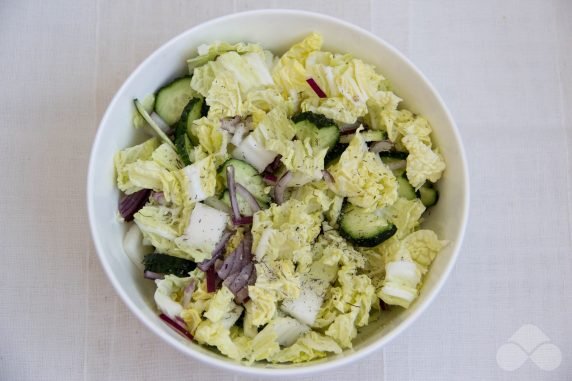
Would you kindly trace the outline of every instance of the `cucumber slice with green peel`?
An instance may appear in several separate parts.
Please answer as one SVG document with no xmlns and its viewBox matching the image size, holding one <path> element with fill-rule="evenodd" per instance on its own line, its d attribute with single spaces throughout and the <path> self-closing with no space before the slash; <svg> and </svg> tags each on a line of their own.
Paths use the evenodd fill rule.
<svg viewBox="0 0 572 381">
<path fill-rule="evenodd" d="M 396 226 L 389 222 L 382 211 L 372 212 L 366 211 L 365 209 L 354 206 L 347 202 L 342 209 L 339 224 L 340 234 L 349 241 L 358 246 L 367 247 L 373 247 L 378 245 L 390 238 L 395 234 L 397 230 Z"/>
<path fill-rule="evenodd" d="M 176 148 L 174 144 L 164 132 L 160 128 L 153 119 L 152 119 L 138 99 L 134 99 L 134 104 L 136 109 L 141 116 L 160 138 L 163 142 L 169 144 L 172 148 L 176 150 Z"/>
<path fill-rule="evenodd" d="M 155 112 L 170 126 L 174 125 L 180 118 L 184 108 L 195 94 L 195 91 L 190 87 L 191 80 L 191 76 L 185 76 L 174 80 L 157 91 L 155 102 Z"/>
<path fill-rule="evenodd" d="M 348 144 L 344 144 L 338 143 L 332 148 L 327 152 L 324 162 L 326 167 L 335 164 L 348 146 Z"/>
<path fill-rule="evenodd" d="M 235 176 L 235 181 L 244 187 L 258 200 L 263 203 L 270 203 L 270 196 L 263 191 L 267 186 L 255 167 L 244 161 L 236 159 L 228 159 L 222 166 L 219 172 L 219 174 L 225 187 L 228 187 L 226 176 L 226 168 L 230 166 L 234 166 Z"/>
<path fill-rule="evenodd" d="M 243 198 L 240 194 L 236 195 L 239 208 L 240 214 L 244 216 L 252 216 L 253 212 L 248 201 Z M 231 207 L 230 200 L 230 195 L 227 189 L 223 194 L 220 200 L 226 205 L 230 208 Z M 268 204 L 261 201 L 257 199 L 259 205 L 261 209 L 268 209 Z"/>
<path fill-rule="evenodd" d="M 320 114 L 316 114 L 311 112 L 304 112 L 293 117 L 292 120 L 295 122 L 296 136 L 300 141 L 309 138 L 311 145 L 322 149 L 324 148 L 331 149 L 338 143 L 340 136 L 339 128 L 337 126 L 334 121 Z"/>
<path fill-rule="evenodd" d="M 387 160 L 393 159 L 398 160 L 403 160 L 407 159 L 408 155 L 408 153 L 407 152 L 395 151 L 386 151 L 382 152 L 378 152 L 381 159 L 385 162 Z"/>
<path fill-rule="evenodd" d="M 177 152 L 182 161 L 185 166 L 192 164 L 192 161 L 189 154 L 192 150 L 193 146 L 190 140 L 186 134 L 183 134 L 175 137 L 175 144 Z"/>
<path fill-rule="evenodd" d="M 187 104 L 184 108 L 182 112 L 179 120 L 177 123 L 175 131 L 175 137 L 185 134 L 187 135 L 193 145 L 199 145 L 198 139 L 194 135 L 191 130 L 192 122 L 202 117 L 202 109 L 205 102 L 203 98 L 192 98 Z"/>
<path fill-rule="evenodd" d="M 406 198 L 404 199 L 411 200 L 417 198 L 417 196 L 415 190 L 411 184 L 409 182 L 406 176 L 404 171 L 400 174 L 401 175 L 395 174 L 397 179 L 398 185 L 398 193 L 399 197 Z"/>
<path fill-rule="evenodd" d="M 438 201 L 439 197 L 439 193 L 437 189 L 435 189 L 432 183 L 427 181 L 420 187 L 416 193 L 419 198 L 425 207 L 429 207 L 434 206 Z"/>
</svg>

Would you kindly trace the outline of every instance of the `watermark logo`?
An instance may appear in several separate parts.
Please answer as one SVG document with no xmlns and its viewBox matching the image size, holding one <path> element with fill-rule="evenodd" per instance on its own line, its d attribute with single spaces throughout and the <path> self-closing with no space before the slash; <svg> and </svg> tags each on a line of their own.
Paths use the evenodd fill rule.
<svg viewBox="0 0 572 381">
<path fill-rule="evenodd" d="M 515 332 L 507 342 L 499 347 L 496 357 L 499 367 L 507 371 L 515 371 L 525 364 L 529 358 L 538 368 L 547 371 L 552 371 L 560 366 L 562 358 L 562 354 L 559 348 L 555 345 L 551 343 L 549 338 L 537 326 L 530 324 L 525 324 Z"/>
</svg>

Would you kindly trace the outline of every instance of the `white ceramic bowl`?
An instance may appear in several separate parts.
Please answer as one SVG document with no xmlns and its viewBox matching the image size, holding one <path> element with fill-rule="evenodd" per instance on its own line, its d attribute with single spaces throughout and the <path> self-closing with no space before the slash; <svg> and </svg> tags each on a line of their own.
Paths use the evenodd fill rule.
<svg viewBox="0 0 572 381">
<path fill-rule="evenodd" d="M 103 117 L 92 149 L 88 173 L 87 196 L 89 216 L 93 239 L 103 267 L 119 295 L 136 316 L 152 331 L 165 341 L 182 352 L 212 365 L 236 371 L 259 375 L 292 375 L 324 370 L 354 361 L 380 348 L 408 327 L 430 304 L 447 278 L 460 248 L 467 219 L 469 194 L 467 166 L 461 140 L 453 120 L 441 98 L 420 71 L 401 54 L 378 37 L 349 23 L 319 14 L 288 10 L 264 10 L 229 15 L 199 25 L 181 34 L 165 44 L 144 61 L 131 75 L 116 94 Z M 145 280 L 123 251 L 121 242 L 126 228 L 115 219 L 119 195 L 114 179 L 113 155 L 117 151 L 142 140 L 131 126 L 132 99 L 152 92 L 171 79 L 185 72 L 185 59 L 195 54 L 198 45 L 216 40 L 258 42 L 278 55 L 312 31 L 324 35 L 324 48 L 331 51 L 348 52 L 376 66 L 392 83 L 397 94 L 405 100 L 408 107 L 428 118 L 434 129 L 434 136 L 446 160 L 447 169 L 439 185 L 442 198 L 426 219 L 424 225 L 436 231 L 440 237 L 452 241 L 437 257 L 425 279 L 419 299 L 407 310 L 394 309 L 388 318 L 369 325 L 356 338 L 353 349 L 316 362 L 294 365 L 273 365 L 257 364 L 245 366 L 181 337 L 158 318 L 152 296 L 154 284 Z"/>
</svg>

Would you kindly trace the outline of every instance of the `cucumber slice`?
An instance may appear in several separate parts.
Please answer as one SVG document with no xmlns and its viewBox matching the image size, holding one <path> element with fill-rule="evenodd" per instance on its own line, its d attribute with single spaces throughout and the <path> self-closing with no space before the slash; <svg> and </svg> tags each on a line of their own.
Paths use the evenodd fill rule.
<svg viewBox="0 0 572 381">
<path fill-rule="evenodd" d="M 348 144 L 344 144 L 338 143 L 332 148 L 327 152 L 324 162 L 326 167 L 337 162 L 339 158 L 348 146 Z"/>
<path fill-rule="evenodd" d="M 409 182 L 406 176 L 404 170 L 400 175 L 396 174 L 396 176 L 398 184 L 398 194 L 399 196 L 408 200 L 412 200 L 416 198 L 417 196 L 415 190 L 411 184 Z"/>
<path fill-rule="evenodd" d="M 175 142 L 176 150 L 184 165 L 186 166 L 192 164 L 192 160 L 191 160 L 189 155 L 192 150 L 193 146 L 190 140 L 186 134 L 183 134 L 175 137 Z"/>
<path fill-rule="evenodd" d="M 403 160 L 407 159 L 408 154 L 407 152 L 395 151 L 385 151 L 379 153 L 380 158 L 385 162 L 388 161 L 392 159 L 397 160 Z"/>
<path fill-rule="evenodd" d="M 417 192 L 417 197 L 419 197 L 421 201 L 426 207 L 430 207 L 434 205 L 438 202 L 439 196 L 439 192 L 434 187 L 434 186 L 431 182 L 427 181 L 421 187 Z"/>
<path fill-rule="evenodd" d="M 251 216 L 254 214 L 251 209 L 249 203 L 239 194 L 236 195 L 240 213 L 244 216 Z M 229 192 L 227 189 L 223 194 L 222 198 L 220 200 L 226 205 L 230 208 L 230 197 Z M 268 209 L 268 204 L 261 201 L 257 199 L 261 209 Z"/>
<path fill-rule="evenodd" d="M 134 99 L 134 104 L 137 111 L 140 115 L 154 131 L 158 135 L 162 141 L 170 145 L 174 149 L 176 150 L 176 148 L 172 141 L 167 136 L 159 127 L 151 117 L 145 109 L 138 99 Z"/>
<path fill-rule="evenodd" d="M 303 140 L 309 138 L 312 146 L 323 148 L 331 149 L 338 143 L 340 135 L 339 129 L 333 120 L 329 119 L 322 115 L 309 112 L 304 112 L 293 117 L 292 120 L 295 122 L 296 136 L 299 140 Z"/>
<path fill-rule="evenodd" d="M 236 159 L 229 159 L 224 163 L 219 172 L 219 174 L 225 187 L 228 187 L 226 176 L 226 167 L 233 165 L 235 172 L 235 181 L 243 186 L 258 200 L 266 204 L 270 202 L 270 196 L 264 192 L 266 185 L 257 170 L 251 165 L 244 161 Z"/>
<path fill-rule="evenodd" d="M 389 222 L 382 212 L 368 212 L 361 208 L 346 203 L 343 208 L 339 222 L 340 228 L 340 234 L 349 241 L 356 245 L 366 247 L 373 247 L 380 244 L 394 235 L 397 230 L 396 226 Z"/>
<path fill-rule="evenodd" d="M 180 118 L 183 110 L 195 93 L 190 85 L 191 81 L 191 76 L 186 76 L 177 79 L 159 89 L 157 92 L 155 103 L 155 112 L 170 126 L 174 125 Z"/>
</svg>

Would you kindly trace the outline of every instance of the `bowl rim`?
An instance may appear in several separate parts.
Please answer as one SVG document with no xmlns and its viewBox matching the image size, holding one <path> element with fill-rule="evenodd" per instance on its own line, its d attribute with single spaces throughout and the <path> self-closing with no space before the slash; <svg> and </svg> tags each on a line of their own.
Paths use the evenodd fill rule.
<svg viewBox="0 0 572 381">
<path fill-rule="evenodd" d="M 244 374 L 262 376 L 306 375 L 333 369 L 366 357 L 384 346 L 412 325 L 425 311 L 438 295 L 449 276 L 457 260 L 464 237 L 468 220 L 470 193 L 468 168 L 465 151 L 456 123 L 441 96 L 424 74 L 403 54 L 386 41 L 369 31 L 349 22 L 321 13 L 291 9 L 260 9 L 234 13 L 214 18 L 198 24 L 186 30 L 165 42 L 136 67 L 116 92 L 108 106 L 99 124 L 91 149 L 87 178 L 87 206 L 91 235 L 99 259 L 107 276 L 116 292 L 131 311 L 147 328 L 173 347 L 183 353 L 212 366 Z M 379 340 L 362 348 L 330 361 L 296 367 L 273 368 L 251 367 L 232 360 L 221 359 L 202 353 L 164 333 L 160 327 L 142 314 L 123 289 L 118 279 L 113 276 L 110 263 L 103 254 L 101 238 L 95 223 L 95 207 L 93 194 L 96 153 L 101 144 L 102 126 L 108 123 L 111 113 L 124 90 L 138 75 L 138 74 L 152 59 L 168 49 L 179 40 L 201 28 L 234 19 L 252 15 L 262 16 L 273 14 L 308 17 L 336 24 L 367 36 L 382 45 L 406 64 L 422 79 L 434 95 L 448 122 L 452 127 L 452 136 L 459 151 L 463 177 L 462 181 L 466 191 L 463 193 L 461 227 L 458 238 L 453 241 L 452 255 L 434 287 L 419 304 L 417 310 Z"/>
</svg>

